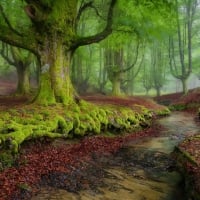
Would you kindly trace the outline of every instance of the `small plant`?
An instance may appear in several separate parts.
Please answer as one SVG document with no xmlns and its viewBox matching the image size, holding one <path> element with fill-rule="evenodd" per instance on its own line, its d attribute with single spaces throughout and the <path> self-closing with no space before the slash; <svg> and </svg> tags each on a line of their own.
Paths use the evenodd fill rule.
<svg viewBox="0 0 200 200">
<path fill-rule="evenodd" d="M 1 153 L 0 154 L 0 170 L 3 170 L 5 168 L 12 167 L 15 161 L 15 160 L 12 154 L 10 153 L 12 152 L 3 152 Z"/>
<path fill-rule="evenodd" d="M 170 105 L 169 108 L 171 111 L 182 111 L 186 109 L 186 105 L 184 104 L 173 104 L 175 105 Z"/>
<path fill-rule="evenodd" d="M 170 115 L 170 109 L 167 108 L 165 109 L 159 111 L 158 110 L 156 114 L 159 116 L 165 116 Z"/>
<path fill-rule="evenodd" d="M 19 185 L 18 183 L 18 188 L 20 188 L 20 190 L 27 191 L 31 192 L 29 191 L 31 191 L 31 187 L 26 183 L 20 183 Z"/>
</svg>

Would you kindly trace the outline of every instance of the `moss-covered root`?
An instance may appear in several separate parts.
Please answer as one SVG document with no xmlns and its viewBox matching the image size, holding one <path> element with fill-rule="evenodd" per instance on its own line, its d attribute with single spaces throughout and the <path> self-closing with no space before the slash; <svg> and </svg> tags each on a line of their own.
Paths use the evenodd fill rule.
<svg viewBox="0 0 200 200">
<path fill-rule="evenodd" d="M 77 135 L 83 136 L 87 134 L 99 134 L 102 132 L 109 130 L 110 132 L 119 133 L 122 131 L 131 131 L 135 130 L 139 128 L 145 124 L 148 125 L 151 118 L 151 112 L 145 108 L 141 107 L 137 111 L 129 108 L 116 106 L 98 106 L 88 103 L 84 101 L 80 101 L 79 104 L 71 104 L 67 106 L 59 105 L 53 107 L 33 108 L 29 106 L 19 110 L 12 110 L 0 114 L 0 145 L 4 148 L 11 148 L 15 153 L 18 152 L 19 147 L 22 142 L 29 139 L 36 138 L 44 137 L 46 136 L 52 138 L 63 137 L 61 138 L 73 137 Z"/>
<path fill-rule="evenodd" d="M 50 120 L 44 121 L 38 121 L 38 125 L 37 123 L 31 124 L 20 124 L 14 121 L 10 121 L 9 124 L 3 127 L 3 134 L 0 134 L 0 145 L 2 145 L 7 148 L 11 148 L 15 153 L 18 152 L 19 145 L 25 140 L 30 139 L 44 137 L 46 136 L 51 138 L 62 137 L 67 137 L 69 132 L 73 127 L 72 123 L 66 123 L 66 121 L 60 116 L 56 116 L 56 117 Z M 59 131 L 58 133 L 55 131 Z"/>
</svg>

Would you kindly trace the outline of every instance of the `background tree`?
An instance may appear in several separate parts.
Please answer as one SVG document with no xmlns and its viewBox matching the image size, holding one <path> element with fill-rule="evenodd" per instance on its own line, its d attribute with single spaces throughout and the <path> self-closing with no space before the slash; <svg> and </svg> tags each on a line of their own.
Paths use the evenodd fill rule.
<svg viewBox="0 0 200 200">
<path fill-rule="evenodd" d="M 125 70 L 126 74 L 125 77 L 124 84 L 122 84 L 122 87 L 124 87 L 125 93 L 128 95 L 133 95 L 133 93 L 135 86 L 135 80 L 138 75 L 140 72 L 144 59 L 145 50 L 145 46 L 144 42 L 138 39 L 133 42 L 128 44 L 126 50 L 126 62 L 127 70 Z"/>
<path fill-rule="evenodd" d="M 105 88 L 106 84 L 108 81 L 107 71 L 105 65 L 107 64 L 103 62 L 106 62 L 106 60 L 102 58 L 104 58 L 105 51 L 104 53 L 105 49 L 105 48 L 101 46 L 100 45 L 99 52 L 99 74 L 98 78 L 99 76 L 98 80 L 99 92 L 101 93 L 105 93 Z"/>
<path fill-rule="evenodd" d="M 151 90 L 153 87 L 153 82 L 152 78 L 151 69 L 149 66 L 149 64 L 148 60 L 144 59 L 144 61 L 142 65 L 142 77 L 141 79 L 142 85 L 145 89 L 146 93 L 146 95 L 149 95 L 150 88 Z"/>
<path fill-rule="evenodd" d="M 2 43 L 1 46 L 0 53 L 2 57 L 6 60 L 8 64 L 13 66 L 16 68 L 17 76 L 17 86 L 16 93 L 19 94 L 23 95 L 29 93 L 30 91 L 30 70 L 29 68 L 31 64 L 33 61 L 33 55 L 29 52 L 25 52 L 24 50 Z"/>
<path fill-rule="evenodd" d="M 192 71 L 192 31 L 193 25 L 195 18 L 195 14 L 197 9 L 198 1 L 196 0 L 184 0 L 179 1 L 177 0 L 175 1 L 176 9 L 176 20 L 177 32 L 177 36 L 174 35 L 169 37 L 169 52 L 170 66 L 171 72 L 174 77 L 178 79 L 182 82 L 182 90 L 185 95 L 188 92 L 187 83 L 188 78 L 190 75 Z"/>
<path fill-rule="evenodd" d="M 163 44 L 159 42 L 155 42 L 152 44 L 151 53 L 151 73 L 153 84 L 153 86 L 155 89 L 158 97 L 159 96 L 161 95 L 161 89 L 163 86 L 166 80 L 166 72 L 165 74 L 166 66 L 166 53 L 165 53 Z"/>
</svg>

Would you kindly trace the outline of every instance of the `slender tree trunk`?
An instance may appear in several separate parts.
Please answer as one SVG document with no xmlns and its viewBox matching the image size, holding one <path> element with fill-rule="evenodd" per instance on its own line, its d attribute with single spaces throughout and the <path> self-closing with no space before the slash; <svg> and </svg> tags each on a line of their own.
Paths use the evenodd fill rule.
<svg viewBox="0 0 200 200">
<path fill-rule="evenodd" d="M 28 67 L 22 66 L 17 66 L 17 73 L 18 77 L 17 88 L 16 93 L 19 94 L 27 94 L 30 90 L 29 74 L 29 72 Z"/>
<path fill-rule="evenodd" d="M 159 87 L 157 88 L 156 89 L 157 97 L 160 97 L 161 95 L 161 91 Z"/>
<path fill-rule="evenodd" d="M 119 76 L 120 75 L 113 77 L 112 82 L 112 95 L 116 96 L 120 96 L 121 94 L 121 90 L 120 85 L 121 87 L 121 82 Z"/>
<path fill-rule="evenodd" d="M 82 86 L 81 88 L 83 81 L 83 70 L 82 55 L 81 57 L 80 53 L 79 51 L 76 57 L 76 66 L 77 64 L 76 71 L 77 74 L 76 79 L 76 85 L 79 92 L 83 93 L 84 92 L 80 90 L 82 90 Z"/>
<path fill-rule="evenodd" d="M 127 94 L 131 96 L 133 95 L 134 88 L 134 84 L 135 78 L 134 69 L 130 69 L 132 70 L 127 71 L 127 77 L 128 81 L 127 86 Z"/>
<path fill-rule="evenodd" d="M 110 79 L 112 83 L 112 95 L 116 96 L 120 96 L 121 94 L 121 83 L 123 75 L 124 75 L 122 70 L 123 68 L 123 49 L 121 48 L 113 52 L 114 62 L 113 61 L 114 67 L 111 67 L 111 70 L 110 75 L 111 73 Z"/>
<path fill-rule="evenodd" d="M 99 49 L 99 68 L 100 66 L 99 70 L 99 74 L 98 83 L 100 92 L 102 92 L 103 88 L 102 78 L 103 76 L 102 77 L 103 71 L 103 55 L 102 57 L 103 52 L 101 51 L 103 51 L 101 47 Z"/>
<path fill-rule="evenodd" d="M 187 80 L 188 79 L 181 79 L 182 84 L 182 88 L 183 94 L 187 94 L 188 93 Z"/>
</svg>

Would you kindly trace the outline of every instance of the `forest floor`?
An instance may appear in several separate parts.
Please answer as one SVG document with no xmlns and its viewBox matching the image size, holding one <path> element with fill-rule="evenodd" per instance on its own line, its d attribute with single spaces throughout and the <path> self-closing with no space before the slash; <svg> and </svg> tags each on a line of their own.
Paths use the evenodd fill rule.
<svg viewBox="0 0 200 200">
<path fill-rule="evenodd" d="M 152 127 L 125 136 L 107 137 L 100 136 L 88 137 L 77 140 L 69 140 L 68 144 L 64 140 L 60 139 L 53 141 L 47 138 L 27 142 L 22 145 L 21 149 L 14 162 L 9 158 L 5 158 L 5 162 L 11 162 L 11 166 L 1 172 L 0 173 L 0 200 L 30 199 L 32 194 L 36 194 L 44 180 L 46 183 L 51 184 L 53 179 L 55 185 L 65 184 L 67 180 L 68 184 L 64 186 L 73 192 L 79 187 L 85 188 L 91 183 L 82 183 L 79 185 L 72 180 L 82 178 L 77 175 L 73 176 L 73 172 L 79 170 L 84 170 L 88 176 L 91 175 L 91 168 L 89 171 L 87 163 L 93 163 L 92 166 L 95 165 L 93 158 L 103 154 L 107 155 L 116 153 L 128 140 L 136 140 L 140 138 L 155 136 L 158 134 L 161 127 L 153 123 Z M 162 107 L 146 97 L 135 97 L 121 98 L 109 97 L 102 95 L 97 94 L 93 95 L 88 95 L 81 97 L 85 100 L 99 105 L 104 104 L 110 104 L 128 107 L 134 104 L 142 105 L 152 110 L 161 108 Z M 192 172 L 194 176 L 199 175 L 200 167 L 200 148 L 199 150 L 200 142 L 199 136 L 187 140 L 178 146 L 178 147 L 188 153 L 190 157 L 194 158 L 196 164 L 191 166 L 186 163 L 188 172 Z M 9 96 L 9 93 L 14 90 L 10 89 L 7 96 L 4 89 L 4 95 L 0 95 L 0 110 L 6 110 L 15 107 L 20 107 L 26 104 L 29 99 L 25 97 L 13 96 Z M 196 104 L 200 102 L 200 96 L 199 89 L 191 92 L 188 96 L 181 97 L 181 94 L 174 94 L 165 96 L 165 100 L 170 101 L 170 103 L 185 104 L 189 105 L 189 101 L 196 105 Z M 200 192 L 199 179 L 197 180 L 196 186 Z M 61 177 L 66 177 L 67 174 L 71 174 L 69 180 Z M 164 97 L 160 97 L 159 101 L 163 100 Z"/>
</svg>

